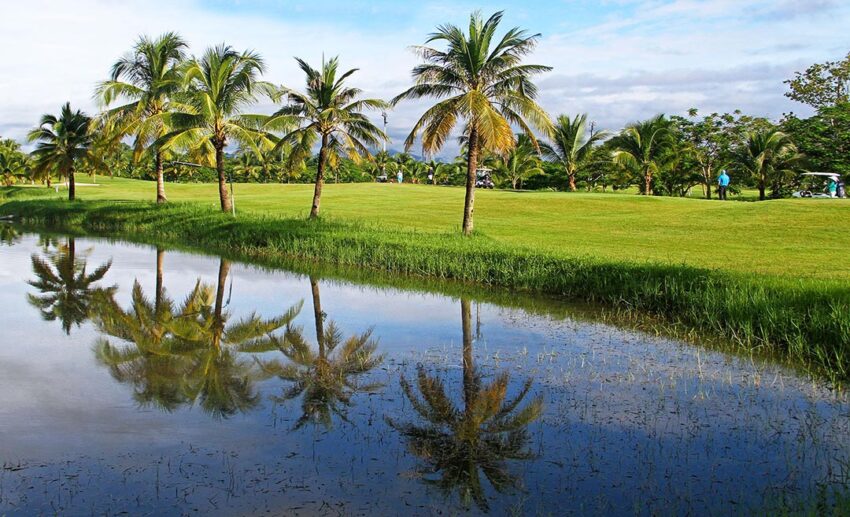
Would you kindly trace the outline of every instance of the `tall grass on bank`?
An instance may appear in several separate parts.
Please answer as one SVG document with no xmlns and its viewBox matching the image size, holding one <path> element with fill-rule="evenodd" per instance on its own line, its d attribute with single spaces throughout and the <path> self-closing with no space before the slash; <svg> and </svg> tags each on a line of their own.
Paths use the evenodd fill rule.
<svg viewBox="0 0 850 517">
<path fill-rule="evenodd" d="M 265 217 L 251 214 L 233 218 L 207 208 L 178 204 L 164 206 L 135 202 L 67 202 L 48 200 L 10 201 L 0 207 L 0 213 L 14 216 L 26 222 L 55 228 L 148 242 L 194 247 L 213 252 L 237 254 L 269 265 L 281 258 L 320 261 L 328 264 L 363 267 L 396 274 L 462 281 L 539 293 L 602 304 L 655 315 L 675 324 L 729 339 L 750 350 L 778 352 L 839 384 L 850 379 L 850 289 L 836 282 L 823 280 L 798 280 L 767 276 L 728 273 L 686 266 L 603 261 L 591 257 L 568 258 L 499 245 L 482 236 L 464 238 L 454 235 L 383 229 L 364 224 Z"/>
</svg>

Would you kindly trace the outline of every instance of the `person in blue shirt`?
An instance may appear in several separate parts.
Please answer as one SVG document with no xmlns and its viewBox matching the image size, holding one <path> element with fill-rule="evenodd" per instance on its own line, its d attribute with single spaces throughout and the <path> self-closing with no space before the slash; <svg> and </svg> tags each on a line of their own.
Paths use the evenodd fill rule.
<svg viewBox="0 0 850 517">
<path fill-rule="evenodd" d="M 403 173 L 400 169 L 397 173 L 397 181 L 399 184 L 403 183 Z"/>
<path fill-rule="evenodd" d="M 836 198 L 837 196 L 838 187 L 838 183 L 835 177 L 830 177 L 828 185 L 828 189 L 830 197 L 832 198 Z"/>
<path fill-rule="evenodd" d="M 725 201 L 727 198 L 727 190 L 730 183 L 730 178 L 725 169 L 724 168 L 718 178 L 719 194 L 719 199 Z"/>
</svg>

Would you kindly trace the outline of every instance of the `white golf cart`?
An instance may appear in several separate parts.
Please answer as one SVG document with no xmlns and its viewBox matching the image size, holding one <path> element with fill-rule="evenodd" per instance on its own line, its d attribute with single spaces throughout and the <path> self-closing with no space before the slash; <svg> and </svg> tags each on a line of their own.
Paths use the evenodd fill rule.
<svg viewBox="0 0 850 517">
<path fill-rule="evenodd" d="M 829 182 L 835 182 L 837 186 L 836 197 L 841 198 L 846 197 L 845 185 L 840 175 L 835 173 L 818 172 L 802 173 L 808 180 L 808 188 L 804 187 L 792 194 L 792 197 L 799 198 L 832 198 L 828 186 Z"/>
<path fill-rule="evenodd" d="M 475 188 L 484 188 L 493 189 L 495 185 L 492 179 L 491 175 L 492 169 L 485 167 L 478 167 L 476 171 L 476 179 Z"/>
</svg>

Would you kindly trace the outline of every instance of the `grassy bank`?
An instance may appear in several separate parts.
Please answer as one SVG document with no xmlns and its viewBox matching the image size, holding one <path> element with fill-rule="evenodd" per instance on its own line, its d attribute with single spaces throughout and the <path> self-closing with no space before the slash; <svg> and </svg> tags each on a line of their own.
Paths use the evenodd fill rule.
<svg viewBox="0 0 850 517">
<path fill-rule="evenodd" d="M 52 200 L 6 201 L 0 212 L 55 228 L 135 240 L 201 248 L 213 252 L 235 254 L 270 265 L 295 258 L 338 265 L 364 267 L 391 273 L 471 282 L 606 304 L 621 309 L 653 314 L 675 324 L 731 339 L 746 348 L 775 351 L 840 383 L 850 377 L 850 291 L 842 283 L 822 278 L 791 279 L 778 276 L 710 269 L 680 264 L 571 256 L 542 249 L 534 250 L 518 245 L 510 246 L 486 233 L 467 240 L 450 233 L 394 229 L 388 231 L 385 225 L 335 219 L 311 222 L 303 219 L 264 215 L 250 209 L 235 219 L 202 205 L 175 204 L 159 207 L 149 203 L 107 201 L 70 203 Z"/>
<path fill-rule="evenodd" d="M 850 233 L 843 229 L 850 218 L 850 201 L 816 200 L 783 200 L 760 203 L 711 201 L 615 194 L 495 191 L 479 191 L 476 195 L 476 230 L 480 236 L 506 248 L 545 253 L 571 259 L 588 257 L 608 262 L 651 262 L 739 272 L 850 281 L 850 263 L 846 256 L 850 246 Z M 410 231 L 453 235 L 459 231 L 464 192 L 462 188 L 384 184 L 327 184 L 323 195 L 322 210 L 324 219 L 378 227 L 383 232 Z M 260 214 L 291 218 L 306 218 L 312 198 L 312 185 L 236 184 L 235 189 L 237 210 L 240 214 Z M 85 201 L 152 201 L 156 186 L 151 182 L 97 177 L 98 187 L 79 187 L 77 195 Z M 169 201 L 189 201 L 213 209 L 218 206 L 216 184 L 167 184 Z M 25 191 L 57 196 L 43 188 L 19 188 Z M 81 176 L 79 182 L 91 183 L 89 176 Z"/>
</svg>

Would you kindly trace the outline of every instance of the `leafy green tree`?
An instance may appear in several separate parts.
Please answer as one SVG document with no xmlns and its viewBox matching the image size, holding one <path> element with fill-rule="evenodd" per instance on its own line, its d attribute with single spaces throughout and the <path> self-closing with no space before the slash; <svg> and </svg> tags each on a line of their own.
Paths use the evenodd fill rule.
<svg viewBox="0 0 850 517">
<path fill-rule="evenodd" d="M 257 100 L 257 93 L 274 94 L 273 86 L 258 79 L 265 69 L 263 59 L 256 53 L 247 51 L 240 53 L 223 44 L 206 50 L 200 58 L 192 57 L 182 68 L 185 91 L 178 99 L 187 110 L 163 113 L 161 117 L 165 125 L 173 129 L 158 139 L 153 145 L 156 150 L 187 149 L 192 157 L 205 165 L 214 165 L 217 173 L 221 211 L 228 212 L 234 208 L 227 188 L 224 149 L 232 140 L 260 155 L 263 149 L 273 146 L 272 136 L 257 129 L 259 116 L 242 114 L 243 109 Z"/>
<path fill-rule="evenodd" d="M 748 133 L 744 142 L 734 153 L 734 165 L 739 172 L 752 178 L 758 188 L 760 201 L 766 199 L 766 187 L 773 185 L 775 198 L 778 194 L 783 182 L 799 167 L 802 157 L 788 135 L 776 128 L 772 128 Z"/>
<path fill-rule="evenodd" d="M 570 191 L 576 191 L 576 177 L 588 164 L 593 151 L 594 147 L 608 136 L 607 132 L 595 131 L 592 126 L 588 134 L 587 114 L 580 114 L 571 119 L 568 115 L 562 115 L 558 117 L 553 130 L 552 143 L 541 142 L 541 150 L 544 156 L 557 163 L 561 164 L 568 177 Z"/>
<path fill-rule="evenodd" d="M 614 138 L 612 143 L 615 148 L 612 156 L 615 163 L 644 179 L 644 195 L 652 195 L 653 176 L 659 171 L 661 159 L 671 141 L 671 124 L 663 115 L 659 115 L 654 118 L 632 124 L 624 129 L 621 134 Z"/>
<path fill-rule="evenodd" d="M 42 116 L 39 126 L 28 133 L 28 140 L 37 144 L 31 155 L 34 163 L 33 174 L 40 178 L 49 178 L 54 171 L 60 178 L 68 178 L 69 200 L 75 200 L 75 170 L 86 162 L 96 167 L 98 159 L 92 151 L 93 139 L 90 129 L 92 119 L 79 110 L 73 111 L 67 102 L 62 108 L 58 117 L 48 114 Z"/>
<path fill-rule="evenodd" d="M 346 86 L 346 80 L 358 70 L 352 69 L 338 75 L 339 67 L 338 58 L 334 57 L 323 64 L 319 70 L 314 69 L 304 60 L 295 58 L 306 77 L 306 89 L 304 93 L 289 89 L 283 89 L 289 104 L 282 107 L 268 119 L 266 127 L 275 131 L 294 123 L 298 128 L 285 134 L 277 145 L 290 145 L 294 152 L 293 157 L 301 158 L 310 154 L 314 143 L 318 140 L 320 144 L 313 199 L 310 214 L 310 218 L 318 218 L 326 169 L 335 166 L 343 154 L 356 161 L 362 156 L 370 156 L 369 146 L 377 147 L 381 142 L 387 140 L 386 135 L 361 112 L 367 109 L 385 109 L 386 102 L 376 99 L 358 99 L 362 90 Z"/>
<path fill-rule="evenodd" d="M 417 378 L 418 396 L 412 384 L 402 377 L 401 386 L 413 409 L 425 423 L 402 423 L 388 416 L 387 422 L 405 438 L 410 452 L 425 462 L 420 470 L 425 482 L 440 489 L 447 494 L 457 491 L 461 501 L 467 508 L 473 501 L 482 511 L 487 511 L 489 506 L 481 478 L 481 472 L 495 490 L 502 492 L 518 486 L 519 480 L 510 472 L 507 462 L 532 459 L 534 455 L 527 448 L 528 436 L 527 427 L 542 415 L 543 399 L 537 398 L 520 408 L 531 387 L 530 378 L 513 398 L 508 398 L 507 394 L 510 378 L 507 372 L 500 373 L 488 386 L 483 383 L 481 373 L 474 364 L 471 310 L 469 300 L 461 299 L 463 330 L 463 358 L 462 407 L 457 407 L 448 394 L 444 383 L 440 378 L 429 375 L 422 366 L 418 370 Z"/>
<path fill-rule="evenodd" d="M 383 356 L 376 355 L 377 343 L 371 336 L 371 330 L 358 335 L 354 335 L 343 341 L 342 334 L 333 322 L 324 323 L 326 316 L 321 307 L 320 287 L 316 279 L 310 278 L 311 284 L 318 351 L 314 352 L 299 329 L 289 326 L 278 348 L 288 360 L 287 365 L 273 360 L 265 363 L 263 367 L 266 372 L 287 382 L 290 387 L 275 401 L 284 402 L 301 397 L 302 413 L 294 428 L 300 428 L 310 421 L 331 428 L 334 414 L 346 421 L 346 410 L 352 403 L 352 397 L 359 392 L 373 392 L 382 387 L 380 384 L 361 384 L 358 379 L 383 363 Z"/>
<path fill-rule="evenodd" d="M 782 123 L 783 131 L 791 137 L 799 149 L 806 157 L 810 170 L 839 173 L 850 179 L 850 103 L 844 103 L 833 106 L 821 107 L 816 115 L 807 119 L 801 119 L 792 114 L 786 116 Z"/>
<path fill-rule="evenodd" d="M 844 103 L 850 102 L 850 52 L 842 61 L 829 61 L 812 65 L 803 72 L 796 72 L 794 78 L 783 82 L 789 86 L 789 90 L 785 95 L 793 100 L 813 107 L 818 110 Z"/>
<path fill-rule="evenodd" d="M 77 257 L 75 239 L 69 236 L 67 243 L 45 257 L 35 255 L 31 257 L 33 271 L 36 278 L 28 283 L 38 290 L 38 294 L 28 294 L 27 298 L 30 304 L 39 310 L 46 322 L 59 320 L 66 334 L 70 334 L 72 326 L 79 326 L 90 317 L 91 310 L 97 298 L 104 295 L 110 296 L 116 291 L 115 287 L 102 288 L 94 285 L 104 278 L 111 266 L 111 261 L 104 264 L 88 274 L 86 259 Z"/>
<path fill-rule="evenodd" d="M 523 64 L 523 58 L 532 51 L 541 36 L 516 28 L 509 29 L 500 39 L 495 36 L 504 13 L 498 11 L 485 21 L 478 11 L 471 15 L 467 33 L 452 24 L 441 25 L 426 41 L 426 45 L 434 42 L 445 43 L 445 50 L 424 46 L 415 48 L 424 62 L 413 69 L 415 84 L 393 100 L 393 105 L 405 99 L 432 97 L 441 100 L 425 112 L 413 128 L 405 143 L 406 150 L 412 148 L 418 135 L 422 133 L 422 150 L 425 155 L 433 155 L 441 149 L 460 119 L 465 122 L 464 134 L 468 140 L 466 187 L 462 231 L 466 236 L 473 232 L 474 191 L 479 158 L 483 150 L 505 153 L 515 146 L 513 123 L 538 146 L 530 125 L 549 135 L 552 125 L 549 117 L 535 101 L 537 89 L 531 80 L 532 75 L 551 70 L 548 66 Z"/>
<path fill-rule="evenodd" d="M 494 171 L 497 175 L 506 179 L 510 184 L 512 189 L 522 188 L 523 181 L 534 175 L 545 173 L 541 166 L 540 158 L 531 141 L 526 135 L 521 134 L 517 136 L 517 143 L 514 148 L 510 150 L 506 156 L 497 161 Z"/>
</svg>

